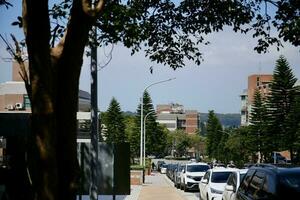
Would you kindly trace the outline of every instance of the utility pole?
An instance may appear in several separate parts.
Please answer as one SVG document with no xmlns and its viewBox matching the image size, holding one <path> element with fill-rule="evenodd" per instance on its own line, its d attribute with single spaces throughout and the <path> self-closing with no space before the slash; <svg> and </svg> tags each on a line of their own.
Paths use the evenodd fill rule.
<svg viewBox="0 0 300 200">
<path fill-rule="evenodd" d="M 97 42 L 96 44 L 97 38 L 97 30 L 96 26 L 94 26 L 92 31 L 92 35 L 91 52 L 91 134 L 90 132 L 91 140 L 91 150 L 90 148 L 91 156 L 91 161 L 90 165 L 91 169 L 91 176 L 90 195 L 90 199 L 92 200 L 96 200 L 98 199 L 97 186 L 97 177 L 98 179 L 96 167 L 97 169 L 98 153 L 98 109 L 97 88 Z"/>
</svg>

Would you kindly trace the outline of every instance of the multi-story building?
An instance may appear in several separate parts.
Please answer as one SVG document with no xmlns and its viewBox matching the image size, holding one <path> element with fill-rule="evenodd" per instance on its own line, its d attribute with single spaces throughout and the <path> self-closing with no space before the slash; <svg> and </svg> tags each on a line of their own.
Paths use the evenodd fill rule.
<svg viewBox="0 0 300 200">
<path fill-rule="evenodd" d="M 175 104 L 168 104 L 166 105 L 157 105 L 156 114 L 157 112 L 157 122 L 166 126 L 167 129 L 171 131 L 179 130 L 183 130 L 187 133 L 190 134 L 194 134 L 199 129 L 200 119 L 200 114 L 195 110 L 184 110 L 184 109 L 183 105 Z"/>
<path fill-rule="evenodd" d="M 28 97 L 24 82 L 19 74 L 19 67 L 17 63 L 13 61 L 12 70 L 12 81 L 5 82 L 0 84 L 0 112 L 13 111 L 26 111 L 30 112 L 31 111 L 31 107 L 29 97 Z M 90 109 L 90 94 L 87 92 L 80 90 L 79 91 L 79 101 L 78 110 L 81 111 L 89 111 Z M 25 62 L 26 66 L 28 65 Z"/>
<path fill-rule="evenodd" d="M 245 126 L 248 125 L 248 120 L 249 122 L 248 116 L 249 118 L 248 113 L 249 113 L 248 108 L 248 98 L 247 91 L 246 88 L 240 96 L 241 98 L 241 126 Z"/>
<path fill-rule="evenodd" d="M 262 97 L 266 97 L 270 92 L 270 85 L 272 81 L 273 77 L 272 75 L 268 74 L 253 74 L 248 77 L 248 88 L 245 90 L 243 92 L 240 96 L 241 98 L 241 126 L 245 126 L 249 125 L 249 120 L 251 113 L 251 108 L 253 104 L 254 100 L 254 98 L 255 90 L 259 90 L 262 96 Z"/>
</svg>

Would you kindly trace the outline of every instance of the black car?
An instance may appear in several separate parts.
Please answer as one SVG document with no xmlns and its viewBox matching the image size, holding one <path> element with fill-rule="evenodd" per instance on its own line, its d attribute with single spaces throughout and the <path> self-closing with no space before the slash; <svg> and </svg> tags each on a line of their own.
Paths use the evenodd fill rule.
<svg viewBox="0 0 300 200">
<path fill-rule="evenodd" d="M 300 194 L 300 167 L 279 167 L 274 165 L 268 164 L 259 164 L 261 165 L 256 165 L 250 168 L 241 183 L 236 196 L 236 200 L 285 200 L 299 198 Z"/>
</svg>

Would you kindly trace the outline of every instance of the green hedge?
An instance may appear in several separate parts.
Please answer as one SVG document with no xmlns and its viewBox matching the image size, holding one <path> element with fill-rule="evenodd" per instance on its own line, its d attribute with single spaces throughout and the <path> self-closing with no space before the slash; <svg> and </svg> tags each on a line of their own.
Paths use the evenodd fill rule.
<svg viewBox="0 0 300 200">
<path fill-rule="evenodd" d="M 140 165 L 131 165 L 130 168 L 132 170 L 144 170 L 144 167 Z"/>
</svg>

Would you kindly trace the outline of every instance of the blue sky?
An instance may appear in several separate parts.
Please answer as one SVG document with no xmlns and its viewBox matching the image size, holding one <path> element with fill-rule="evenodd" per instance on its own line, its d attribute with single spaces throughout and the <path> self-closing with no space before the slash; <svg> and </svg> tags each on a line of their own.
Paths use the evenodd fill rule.
<svg viewBox="0 0 300 200">
<path fill-rule="evenodd" d="M 247 87 L 247 78 L 250 74 L 259 73 L 273 73 L 275 62 L 279 55 L 283 55 L 287 58 L 296 77 L 300 80 L 300 54 L 299 49 L 285 43 L 283 48 L 278 52 L 275 48 L 271 48 L 269 53 L 265 54 L 258 54 L 252 50 L 257 42 L 249 35 L 237 34 L 225 28 L 225 31 L 207 36 L 212 44 L 201 49 L 204 55 L 204 61 L 199 67 L 192 63 L 186 63 L 186 67 L 175 71 L 170 68 L 152 63 L 145 57 L 143 52 L 131 56 L 129 50 L 120 45 L 115 45 L 113 52 L 113 57 L 108 66 L 98 72 L 98 99 L 100 110 L 102 111 L 106 110 L 112 97 L 116 98 L 120 104 L 123 111 L 135 111 L 139 103 L 139 99 L 145 87 L 155 82 L 175 77 L 177 78 L 169 82 L 162 83 L 149 88 L 149 92 L 152 98 L 154 104 L 179 103 L 184 105 L 186 109 L 195 109 L 201 112 L 207 112 L 212 109 L 219 113 L 239 113 L 241 104 L 239 96 L 243 90 Z M 23 31 L 10 25 L 17 15 L 21 15 L 20 6 L 15 3 L 13 8 L 6 10 L 4 7 L 0 8 L 0 34 L 15 33 L 21 40 Z M 80 88 L 89 92 L 90 79 L 89 58 L 85 58 L 80 79 Z M 4 62 L 1 58 L 0 63 L 0 83 L 11 80 L 11 63 Z M 5 49 L 5 45 L 0 40 L 0 58 L 9 57 Z M 104 48 L 98 48 L 98 60 L 104 63 Z M 149 70 L 150 65 L 155 69 L 152 75 Z"/>
</svg>

